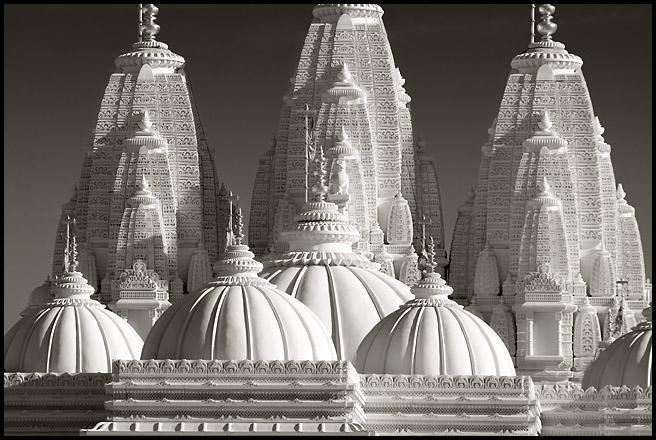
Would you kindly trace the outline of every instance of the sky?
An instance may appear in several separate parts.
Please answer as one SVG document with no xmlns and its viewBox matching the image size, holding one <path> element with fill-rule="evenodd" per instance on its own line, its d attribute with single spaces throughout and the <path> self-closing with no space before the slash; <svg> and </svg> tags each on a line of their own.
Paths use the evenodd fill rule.
<svg viewBox="0 0 656 440">
<path fill-rule="evenodd" d="M 68 202 L 79 173 L 115 57 L 129 49 L 137 34 L 137 7 L 133 5 L 4 5 L 4 322 L 5 332 L 17 321 L 31 291 L 42 283 L 51 268 L 56 229 L 62 204 Z M 397 66 L 401 69 L 411 102 L 415 130 L 427 143 L 427 150 L 437 161 L 448 247 L 459 206 L 477 175 L 481 146 L 487 139 L 487 130 L 496 115 L 513 56 L 524 51 L 530 37 L 529 5 L 409 5 L 385 4 L 383 17 Z M 239 196 L 247 217 L 258 156 L 266 151 L 277 126 L 282 96 L 288 89 L 312 15 L 311 4 L 279 5 L 165 5 L 158 6 L 159 39 L 187 60 L 185 70 L 192 87 L 201 122 L 215 154 L 220 179 Z M 559 26 L 554 38 L 584 60 L 583 69 L 595 112 L 605 129 L 604 138 L 612 147 L 612 159 L 617 181 L 624 184 L 628 202 L 635 207 L 643 242 L 647 275 L 651 278 L 652 264 L 652 38 L 651 5 L 564 5 L 556 5 L 554 20 Z"/>
</svg>

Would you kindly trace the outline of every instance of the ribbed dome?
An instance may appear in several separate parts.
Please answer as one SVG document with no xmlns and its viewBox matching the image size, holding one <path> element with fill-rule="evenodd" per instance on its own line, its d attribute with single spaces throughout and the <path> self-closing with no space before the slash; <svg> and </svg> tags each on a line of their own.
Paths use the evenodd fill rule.
<svg viewBox="0 0 656 440">
<path fill-rule="evenodd" d="M 431 268 L 424 278 L 412 289 L 415 299 L 409 301 L 399 309 L 383 319 L 368 333 L 358 348 L 354 364 L 359 373 L 445 375 L 481 375 L 514 376 L 515 372 L 510 354 L 500 337 L 482 320 L 448 298 L 453 291 L 438 273 L 433 272 Z"/>
<path fill-rule="evenodd" d="M 169 308 L 158 320 L 147 337 L 142 354 L 142 359 L 159 359 L 276 360 L 336 360 L 335 349 L 326 330 L 314 314 L 304 305 L 257 275 L 262 269 L 262 265 L 253 259 L 253 255 L 245 245 L 231 245 L 227 249 L 222 260 L 216 265 L 219 276 L 205 287 L 189 294 Z"/>
<path fill-rule="evenodd" d="M 585 373 L 582 383 L 583 388 L 593 386 L 598 390 L 607 385 L 632 387 L 638 385 L 644 388 L 651 386 L 652 346 L 652 326 L 651 305 L 642 312 L 647 319 L 634 327 L 632 331 L 621 336 L 600 353 L 598 357 L 590 364 Z"/>
<path fill-rule="evenodd" d="M 54 299 L 50 299 L 33 313 L 25 314 L 23 318 L 9 330 L 4 339 L 4 367 L 7 372 L 22 372 L 73 373 L 80 372 L 107 373 L 112 371 L 112 361 L 122 359 L 138 359 L 143 343 L 136 331 L 125 321 L 98 302 L 89 298 L 94 291 L 80 272 L 72 271 L 66 272 L 53 283 Z M 43 289 L 39 288 L 38 296 L 43 296 Z"/>
<path fill-rule="evenodd" d="M 352 251 L 352 245 L 359 237 L 358 231 L 350 225 L 334 203 L 321 201 L 309 202 L 299 216 L 296 230 L 287 232 L 283 235 L 290 244 L 290 252 L 281 258 L 268 261 L 262 276 L 307 306 L 314 312 L 329 331 L 340 360 L 352 360 L 359 344 L 370 329 L 384 317 L 395 310 L 411 297 L 409 288 L 401 282 L 379 271 L 380 265 Z"/>
<path fill-rule="evenodd" d="M 271 270 L 262 276 L 310 308 L 319 318 L 329 331 L 340 359 L 352 360 L 360 341 L 374 325 L 405 302 L 410 296 L 409 288 L 399 281 L 378 271 L 354 266 L 312 265 L 300 264 Z"/>
</svg>

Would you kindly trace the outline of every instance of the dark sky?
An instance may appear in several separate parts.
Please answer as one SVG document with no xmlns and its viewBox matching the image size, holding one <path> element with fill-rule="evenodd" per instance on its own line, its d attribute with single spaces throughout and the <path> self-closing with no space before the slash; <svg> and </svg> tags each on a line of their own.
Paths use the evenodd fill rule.
<svg viewBox="0 0 656 440">
<path fill-rule="evenodd" d="M 102 94 L 112 71 L 114 58 L 129 48 L 137 33 L 137 7 L 128 5 L 4 5 L 5 217 L 5 331 L 17 320 L 30 292 L 41 283 L 50 269 L 60 206 L 69 199 L 95 124 Z M 513 56 L 527 48 L 530 26 L 528 5 L 391 5 L 383 5 L 385 23 L 396 62 L 406 80 L 405 88 L 412 98 L 414 124 L 418 133 L 426 139 L 430 153 L 437 159 L 448 244 L 458 209 L 477 174 L 481 145 L 487 140 L 487 129 L 496 115 Z M 239 195 L 247 212 L 257 163 L 256 157 L 266 150 L 277 125 L 282 95 L 287 91 L 311 18 L 312 5 L 160 5 L 158 23 L 163 27 L 158 38 L 187 60 L 187 71 L 210 145 L 214 146 L 220 178 Z M 640 225 L 648 277 L 651 273 L 652 208 L 651 192 L 652 172 L 652 38 L 651 5 L 565 5 L 557 5 L 554 21 L 559 25 L 555 38 L 584 60 L 583 69 L 596 113 L 606 130 L 604 136 L 611 147 L 617 181 L 623 183 Z"/>
</svg>

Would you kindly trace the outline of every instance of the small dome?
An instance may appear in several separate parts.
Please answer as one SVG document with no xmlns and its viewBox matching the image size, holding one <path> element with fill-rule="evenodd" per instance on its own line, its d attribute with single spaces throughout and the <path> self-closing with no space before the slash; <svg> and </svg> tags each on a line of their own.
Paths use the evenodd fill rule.
<svg viewBox="0 0 656 440">
<path fill-rule="evenodd" d="M 283 233 L 284 237 L 290 244 L 290 252 L 280 258 L 266 262 L 266 268 L 262 276 L 307 306 L 317 315 L 332 337 L 339 359 L 352 360 L 359 344 L 370 329 L 384 317 L 395 310 L 411 297 L 409 287 L 392 277 L 379 271 L 380 265 L 372 262 L 362 255 L 353 252 L 352 245 L 359 237 L 359 233 L 338 210 L 334 203 L 318 200 L 306 204 L 304 211 L 299 215 L 296 230 Z"/>
<path fill-rule="evenodd" d="M 257 275 L 262 269 L 262 265 L 254 259 L 247 245 L 229 245 L 223 258 L 216 266 L 219 276 L 203 288 L 189 294 L 169 308 L 158 320 L 147 337 L 142 354 L 142 359 L 160 359 L 275 360 L 336 360 L 335 349 L 326 330 L 316 316 L 304 305 Z"/>
<path fill-rule="evenodd" d="M 127 322 L 98 302 L 89 298 L 94 291 L 80 273 L 70 269 L 54 281 L 52 290 L 56 297 L 45 300 L 33 313 L 28 313 L 5 334 L 4 347 L 4 367 L 6 372 L 17 372 L 76 373 L 80 372 L 97 373 L 108 373 L 112 371 L 112 361 L 122 359 L 129 360 L 138 358 L 143 342 L 137 333 Z M 32 293 L 34 297 L 44 297 L 44 290 L 42 286 Z"/>
<path fill-rule="evenodd" d="M 416 297 L 379 322 L 364 338 L 358 349 L 354 364 L 359 373 L 392 374 L 454 375 L 481 375 L 514 376 L 515 372 L 511 357 L 501 338 L 482 320 L 447 297 L 454 291 L 433 269 L 435 265 L 431 250 L 428 271 L 412 290 Z"/>
<path fill-rule="evenodd" d="M 583 389 L 592 386 L 598 390 L 607 385 L 632 387 L 638 385 L 645 389 L 651 385 L 652 345 L 652 326 L 651 305 L 642 312 L 647 320 L 640 323 L 629 332 L 621 336 L 604 349 L 594 361 L 590 364 L 585 372 L 582 383 Z"/>
</svg>

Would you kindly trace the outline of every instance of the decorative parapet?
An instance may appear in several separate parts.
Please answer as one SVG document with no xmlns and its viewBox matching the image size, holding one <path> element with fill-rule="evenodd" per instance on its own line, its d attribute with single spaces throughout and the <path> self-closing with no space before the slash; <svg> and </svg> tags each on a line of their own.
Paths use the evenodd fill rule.
<svg viewBox="0 0 656 440">
<path fill-rule="evenodd" d="M 530 377 L 526 376 L 459 376 L 437 375 L 403 375 L 381 374 L 360 374 L 360 381 L 363 391 L 369 396 L 398 391 L 405 392 L 409 390 L 416 394 L 429 393 L 436 395 L 452 396 L 464 392 L 482 395 L 488 393 L 500 391 L 509 394 L 523 395 L 532 399 L 537 398 L 536 388 Z"/>
<path fill-rule="evenodd" d="M 607 385 L 598 390 L 594 387 L 582 388 L 581 384 L 570 382 L 565 383 L 551 384 L 541 384 L 535 385 L 536 394 L 541 403 L 542 409 L 546 409 L 560 405 L 567 404 L 585 407 L 621 406 L 626 404 L 633 405 L 636 403 L 645 404 L 651 406 L 652 396 L 652 387 L 643 388 L 637 385 L 633 387 L 624 386 L 618 387 Z"/>
<path fill-rule="evenodd" d="M 580 384 L 570 382 L 555 384 L 544 384 L 536 385 L 536 391 L 542 410 L 542 435 L 617 435 L 621 434 L 636 435 L 652 435 L 652 391 L 651 386 L 645 389 L 638 386 L 630 388 L 626 386 L 618 387 L 606 386 L 598 390 L 593 387 L 583 389 Z"/>
<path fill-rule="evenodd" d="M 210 376 L 217 375 L 224 377 L 255 376 L 262 375 L 267 376 L 274 375 L 278 378 L 290 376 L 307 376 L 307 380 L 319 381 L 328 376 L 335 377 L 341 380 L 357 377 L 357 373 L 354 367 L 347 361 L 283 361 L 275 360 L 271 361 L 261 360 L 257 361 L 245 360 L 155 360 L 118 360 L 113 363 L 113 374 L 115 380 L 133 377 L 155 377 L 165 375 L 170 378 L 196 378 L 202 375 Z"/>
<path fill-rule="evenodd" d="M 361 392 L 359 375 L 348 361 L 322 361 L 143 360 L 139 361 L 118 361 L 114 363 L 113 382 L 106 386 L 111 399 L 106 405 L 111 417 L 84 432 L 88 435 L 108 435 L 121 432 L 180 432 L 311 433 L 364 433 L 364 398 Z"/>
<path fill-rule="evenodd" d="M 84 428 L 92 427 L 97 422 L 106 418 L 107 414 L 103 405 L 108 398 L 104 386 L 111 381 L 111 374 L 105 373 L 4 373 L 4 434 L 42 434 L 57 435 L 65 434 L 74 435 Z"/>
<path fill-rule="evenodd" d="M 507 434 L 534 435 L 540 432 L 539 405 L 532 380 L 527 376 L 434 376 L 412 375 L 386 375 L 370 374 L 360 376 L 362 389 L 366 398 L 366 428 L 377 433 L 421 434 Z"/>
</svg>

